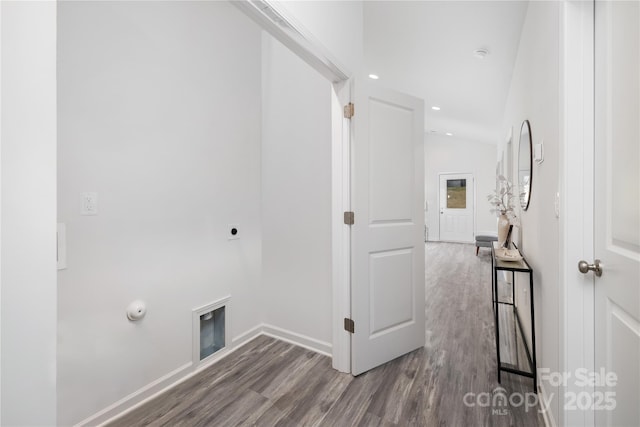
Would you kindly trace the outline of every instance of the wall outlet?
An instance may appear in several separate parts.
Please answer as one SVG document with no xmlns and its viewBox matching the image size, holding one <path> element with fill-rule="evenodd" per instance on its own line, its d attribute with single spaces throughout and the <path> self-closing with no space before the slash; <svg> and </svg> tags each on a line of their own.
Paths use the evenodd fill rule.
<svg viewBox="0 0 640 427">
<path fill-rule="evenodd" d="M 98 215 L 98 197 L 96 192 L 82 192 L 81 195 L 81 210 L 80 215 Z"/>
<path fill-rule="evenodd" d="M 229 224 L 227 230 L 228 228 L 228 235 L 227 233 L 228 240 L 233 240 L 238 239 L 240 238 L 240 234 L 239 225 L 237 224 Z"/>
</svg>

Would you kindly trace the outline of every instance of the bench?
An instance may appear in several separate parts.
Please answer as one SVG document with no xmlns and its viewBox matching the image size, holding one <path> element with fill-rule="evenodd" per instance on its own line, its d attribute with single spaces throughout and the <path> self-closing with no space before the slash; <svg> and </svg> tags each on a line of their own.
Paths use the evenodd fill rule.
<svg viewBox="0 0 640 427">
<path fill-rule="evenodd" d="M 478 255 L 480 247 L 491 247 L 493 242 L 498 240 L 498 236 L 486 235 L 477 235 L 475 238 L 476 252 L 476 256 Z"/>
</svg>

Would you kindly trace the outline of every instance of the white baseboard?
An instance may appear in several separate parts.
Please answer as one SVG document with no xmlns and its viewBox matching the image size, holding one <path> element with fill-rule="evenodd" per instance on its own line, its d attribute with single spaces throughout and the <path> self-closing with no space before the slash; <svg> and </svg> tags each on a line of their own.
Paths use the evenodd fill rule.
<svg viewBox="0 0 640 427">
<path fill-rule="evenodd" d="M 74 426 L 102 425 L 134 409 L 157 395 L 174 386 L 184 379 L 188 378 L 191 371 L 192 363 L 188 362 L 171 372 L 161 377 L 93 415 L 79 422 Z"/>
<path fill-rule="evenodd" d="M 234 349 L 242 346 L 248 342 L 259 336 L 263 334 L 263 324 L 260 324 L 247 331 L 233 338 L 232 339 L 232 346 Z"/>
<path fill-rule="evenodd" d="M 542 413 L 545 424 L 546 427 L 557 427 L 557 426 L 550 407 L 548 410 Z M 546 391 L 543 384 L 539 382 L 538 387 L 538 391 L 542 398 L 541 400 L 548 401 L 549 396 Z"/>
<path fill-rule="evenodd" d="M 74 427 L 93 426 L 102 426 L 114 421 L 185 381 L 231 354 L 258 336 L 265 335 L 331 357 L 332 353 L 332 344 L 297 333 L 270 325 L 261 324 L 233 338 L 229 350 L 207 363 L 196 366 L 191 362 L 185 364 L 134 392 L 95 414 L 77 423 Z"/>
<path fill-rule="evenodd" d="M 320 354 L 332 357 L 332 344 L 285 329 L 267 324 L 261 324 L 244 333 L 233 339 L 233 347 L 240 346 L 260 335 L 264 335 L 284 341 L 300 347 L 302 347 Z"/>
<path fill-rule="evenodd" d="M 290 343 L 327 356 L 332 358 L 332 344 L 322 341 L 300 334 L 281 328 L 266 324 L 263 324 L 262 334 Z"/>
</svg>

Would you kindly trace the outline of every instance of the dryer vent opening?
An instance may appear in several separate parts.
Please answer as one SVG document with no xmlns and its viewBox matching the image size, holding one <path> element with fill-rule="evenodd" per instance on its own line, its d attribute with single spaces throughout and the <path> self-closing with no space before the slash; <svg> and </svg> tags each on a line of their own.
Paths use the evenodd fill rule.
<svg viewBox="0 0 640 427">
<path fill-rule="evenodd" d="M 227 336 L 228 325 L 227 318 L 230 297 L 228 297 L 193 310 L 193 363 L 197 365 L 206 360 L 211 360 L 214 355 L 217 356 L 225 352 L 227 344 L 229 340 Z"/>
<path fill-rule="evenodd" d="M 204 359 L 221 349 L 225 347 L 225 305 L 219 308 L 201 315 L 200 316 L 200 360 Z"/>
</svg>

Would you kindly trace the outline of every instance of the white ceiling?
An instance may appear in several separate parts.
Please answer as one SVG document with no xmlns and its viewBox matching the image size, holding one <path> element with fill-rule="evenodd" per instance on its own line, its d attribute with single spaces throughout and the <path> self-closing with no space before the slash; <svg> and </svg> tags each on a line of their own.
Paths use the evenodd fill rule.
<svg viewBox="0 0 640 427">
<path fill-rule="evenodd" d="M 435 130 L 440 134 L 453 133 L 456 138 L 495 144 L 503 138 L 502 121 L 521 32 L 527 6 L 526 1 L 372 1 L 364 3 L 364 43 L 366 72 L 379 75 L 378 84 L 425 99 L 425 131 Z M 475 58 L 472 52 L 479 48 L 488 49 L 490 53 L 482 60 Z M 441 107 L 440 112 L 430 109 L 433 105 Z"/>
</svg>

